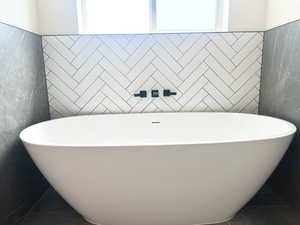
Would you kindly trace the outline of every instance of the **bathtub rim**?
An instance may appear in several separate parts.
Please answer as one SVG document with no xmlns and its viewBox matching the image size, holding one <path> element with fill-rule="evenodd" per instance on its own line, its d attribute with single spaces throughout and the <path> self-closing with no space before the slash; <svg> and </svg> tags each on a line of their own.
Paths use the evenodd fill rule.
<svg viewBox="0 0 300 225">
<path fill-rule="evenodd" d="M 105 147 L 109 148 L 128 147 L 144 147 L 167 146 L 200 145 L 220 144 L 241 143 L 259 141 L 263 141 L 277 139 L 287 137 L 293 135 L 297 132 L 297 127 L 292 123 L 283 119 L 265 115 L 247 113 L 227 112 L 161 112 L 157 113 L 143 113 L 111 114 L 102 114 L 82 115 L 78 115 L 67 117 L 52 119 L 35 124 L 32 125 L 24 129 L 20 132 L 19 137 L 24 144 L 28 144 L 33 146 L 54 147 L 61 147 L 82 148 L 86 147 L 91 148 L 100 148 Z M 32 128 L 38 125 L 53 122 L 60 120 L 76 118 L 81 117 L 112 116 L 116 116 L 132 114 L 132 115 L 137 114 L 181 114 L 202 114 L 200 113 L 207 114 L 227 114 L 248 115 L 258 117 L 273 118 L 271 119 L 277 120 L 289 125 L 290 129 L 289 131 L 281 133 L 277 135 L 269 136 L 262 138 L 254 138 L 240 139 L 224 141 L 208 141 L 196 142 L 182 143 L 184 142 L 176 143 L 162 143 L 144 144 L 146 145 L 140 144 L 133 144 L 127 145 L 123 144 L 78 144 L 74 145 L 70 144 L 61 144 L 39 143 L 35 142 L 26 140 L 25 133 L 29 132 L 29 128 L 33 129 Z"/>
</svg>

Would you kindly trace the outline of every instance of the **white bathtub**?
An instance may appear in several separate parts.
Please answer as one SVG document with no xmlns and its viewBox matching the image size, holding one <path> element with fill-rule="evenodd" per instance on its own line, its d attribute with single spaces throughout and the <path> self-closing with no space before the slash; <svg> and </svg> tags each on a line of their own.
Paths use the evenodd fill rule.
<svg viewBox="0 0 300 225">
<path fill-rule="evenodd" d="M 20 136 L 34 161 L 48 180 L 69 204 L 91 223 L 111 225 L 166 225 L 209 224 L 230 220 L 250 199 L 266 181 L 286 151 L 296 130 L 294 125 L 285 121 L 269 117 L 245 114 L 223 113 L 159 113 L 151 114 L 105 115 L 72 117 L 44 122 L 25 129 Z"/>
</svg>

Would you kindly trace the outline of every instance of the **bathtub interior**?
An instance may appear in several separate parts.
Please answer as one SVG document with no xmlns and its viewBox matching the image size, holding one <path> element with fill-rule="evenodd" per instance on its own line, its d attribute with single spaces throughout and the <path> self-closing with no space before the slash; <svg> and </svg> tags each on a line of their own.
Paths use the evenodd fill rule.
<svg viewBox="0 0 300 225">
<path fill-rule="evenodd" d="M 238 142 L 269 139 L 283 137 L 295 133 L 296 127 L 292 124 L 286 121 L 270 117 L 249 114 L 231 113 L 153 113 L 149 114 L 137 114 L 78 116 L 49 121 L 34 125 L 24 130 L 20 135 L 21 138 L 24 142 L 37 145 L 62 146 L 136 146 L 159 145 L 175 145 Z"/>
</svg>

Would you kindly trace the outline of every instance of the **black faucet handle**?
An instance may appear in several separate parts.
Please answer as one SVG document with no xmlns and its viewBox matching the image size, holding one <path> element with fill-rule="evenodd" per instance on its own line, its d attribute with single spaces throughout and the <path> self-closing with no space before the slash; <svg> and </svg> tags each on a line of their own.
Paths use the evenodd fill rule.
<svg viewBox="0 0 300 225">
<path fill-rule="evenodd" d="M 159 90 L 152 90 L 151 92 L 151 96 L 154 98 L 158 98 L 159 96 Z"/>
<path fill-rule="evenodd" d="M 135 92 L 134 97 L 138 97 L 145 98 L 147 97 L 147 91 L 143 90 L 138 93 L 136 93 Z"/>
<path fill-rule="evenodd" d="M 172 90 L 166 89 L 163 91 L 163 96 L 166 97 L 172 96 L 173 95 L 177 95 L 177 93 L 175 92 L 170 91 Z"/>
</svg>

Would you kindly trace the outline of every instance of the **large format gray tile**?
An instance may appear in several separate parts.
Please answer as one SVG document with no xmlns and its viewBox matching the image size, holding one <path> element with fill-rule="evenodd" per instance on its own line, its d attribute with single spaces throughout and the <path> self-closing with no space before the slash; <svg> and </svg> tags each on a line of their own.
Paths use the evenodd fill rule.
<svg viewBox="0 0 300 225">
<path fill-rule="evenodd" d="M 297 211 L 289 206 L 259 206 L 255 207 L 252 207 L 246 208 L 239 213 L 231 222 L 230 220 L 230 225 L 299 225 L 300 223 L 300 218 Z"/>
<path fill-rule="evenodd" d="M 37 201 L 48 186 L 46 181 L 35 166 L 26 151 L 19 138 L 19 134 L 21 130 L 35 123 L 49 119 L 49 112 L 44 67 L 40 36 L 0 23 L 0 225 L 9 225 L 13 224 L 31 208 L 32 204 Z"/>
<path fill-rule="evenodd" d="M 90 225 L 85 221 L 84 221 L 82 217 L 65 202 L 53 189 L 49 189 L 42 198 L 36 205 L 22 222 L 21 225 Z"/>
<path fill-rule="evenodd" d="M 300 41 L 300 20 L 271 30 L 265 33 L 263 57 L 263 62 L 259 110 L 261 114 L 277 117 L 293 122 L 299 129 L 300 125 Z M 300 209 L 300 181 L 299 177 L 300 171 L 300 153 L 299 149 L 300 143 L 300 133 L 297 132 L 295 139 L 284 159 L 282 161 L 278 169 L 273 176 L 272 182 L 276 188 Z"/>
</svg>

